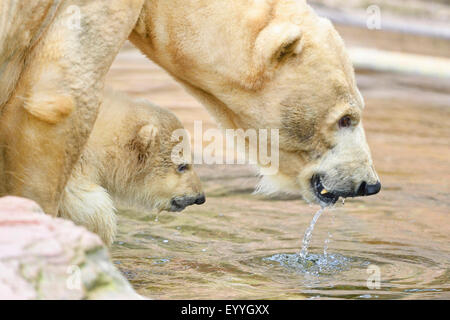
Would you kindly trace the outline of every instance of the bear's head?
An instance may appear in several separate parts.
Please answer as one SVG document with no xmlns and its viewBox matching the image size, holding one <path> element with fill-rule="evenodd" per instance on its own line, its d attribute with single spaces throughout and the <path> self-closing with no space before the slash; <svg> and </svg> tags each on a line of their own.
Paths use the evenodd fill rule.
<svg viewBox="0 0 450 320">
<path fill-rule="evenodd" d="M 208 108 L 210 112 L 224 128 L 243 129 L 279 129 L 279 168 L 276 174 L 265 175 L 264 166 L 260 165 L 263 177 L 258 190 L 268 193 L 279 191 L 299 193 L 307 200 L 325 205 L 332 204 L 340 197 L 349 197 L 376 194 L 381 186 L 373 165 L 361 120 L 364 102 L 356 84 L 353 68 L 341 38 L 328 20 L 318 17 L 304 0 L 258 0 L 250 1 L 232 0 L 228 1 L 212 0 L 207 3 L 196 1 L 181 1 L 179 6 L 172 3 L 165 5 L 159 3 L 157 7 L 151 1 L 147 1 L 137 25 L 130 37 L 131 41 L 148 56 L 168 71 Z"/>
<path fill-rule="evenodd" d="M 106 106 L 102 108 L 92 135 L 102 138 L 91 138 L 90 143 L 94 144 L 94 139 L 109 146 L 97 148 L 97 150 L 106 150 L 103 160 L 101 177 L 102 183 L 121 206 L 149 210 L 155 209 L 159 211 L 181 211 L 191 205 L 205 203 L 205 196 L 202 190 L 201 183 L 188 158 L 175 162 L 172 158 L 172 151 L 178 143 L 172 139 L 172 132 L 184 128 L 176 116 L 168 110 L 152 105 L 145 101 L 116 101 L 125 98 L 116 94 L 104 102 Z M 124 107 L 128 103 L 128 108 Z"/>
</svg>

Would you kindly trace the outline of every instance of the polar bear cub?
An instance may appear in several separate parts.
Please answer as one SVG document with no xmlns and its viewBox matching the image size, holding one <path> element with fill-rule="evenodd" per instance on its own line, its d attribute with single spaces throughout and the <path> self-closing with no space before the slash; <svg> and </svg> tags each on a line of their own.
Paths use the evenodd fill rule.
<svg viewBox="0 0 450 320">
<path fill-rule="evenodd" d="M 132 100 L 125 95 L 108 90 L 105 94 L 94 128 L 65 188 L 59 211 L 61 217 L 69 219 L 99 235 L 107 245 L 111 245 L 115 237 L 117 225 L 116 218 L 116 205 L 127 208 L 137 208 L 142 210 L 181 211 L 189 205 L 205 203 L 205 199 L 199 179 L 186 157 L 179 157 L 177 161 L 173 161 L 172 151 L 179 142 L 172 139 L 172 132 L 184 127 L 173 113 L 141 100 Z"/>
</svg>

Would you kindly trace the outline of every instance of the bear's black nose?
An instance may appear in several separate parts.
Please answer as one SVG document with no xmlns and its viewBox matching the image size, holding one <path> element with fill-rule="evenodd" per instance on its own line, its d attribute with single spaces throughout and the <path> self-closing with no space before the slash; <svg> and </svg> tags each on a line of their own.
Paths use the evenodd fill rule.
<svg viewBox="0 0 450 320">
<path fill-rule="evenodd" d="M 381 190 L 381 184 L 379 181 L 375 184 L 368 184 L 364 181 L 365 182 L 362 182 L 358 189 L 357 194 L 359 196 L 368 196 L 376 194 Z"/>
<path fill-rule="evenodd" d="M 171 211 L 176 211 L 176 212 L 184 210 L 185 208 L 194 204 L 200 205 L 205 203 L 206 199 L 204 194 L 198 194 L 200 195 L 192 196 L 182 196 L 176 197 L 171 200 Z"/>
<path fill-rule="evenodd" d="M 195 204 L 200 205 L 204 204 L 206 202 L 206 198 L 204 194 L 200 194 L 197 198 L 196 197 Z"/>
</svg>

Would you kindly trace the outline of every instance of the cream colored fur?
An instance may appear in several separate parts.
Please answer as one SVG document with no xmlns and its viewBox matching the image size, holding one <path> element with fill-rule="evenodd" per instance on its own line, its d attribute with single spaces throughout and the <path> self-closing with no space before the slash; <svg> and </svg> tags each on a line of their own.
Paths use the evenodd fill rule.
<svg viewBox="0 0 450 320">
<path fill-rule="evenodd" d="M 98 1 L 72 0 L 1 0 L 0 5 L 0 160 L 0 166 L 1 194 L 12 194 L 30 198 L 38 202 L 48 214 L 56 215 L 63 189 L 93 126 L 101 99 L 105 76 L 115 56 L 135 25 L 144 0 L 120 0 Z M 73 23 L 75 9 L 79 12 L 80 24 Z"/>
<path fill-rule="evenodd" d="M 71 220 L 100 235 L 104 242 L 109 245 L 113 242 L 116 232 L 116 207 L 118 203 L 123 208 L 136 208 L 147 211 L 155 209 L 159 211 L 171 209 L 171 200 L 176 197 L 202 195 L 201 183 L 191 166 L 183 173 L 177 172 L 177 163 L 172 162 L 171 153 L 177 142 L 171 139 L 173 131 L 182 128 L 181 122 L 170 112 L 142 100 L 133 100 L 123 94 L 107 90 L 96 122 L 90 137 L 65 187 L 60 207 L 60 216 Z"/>
<path fill-rule="evenodd" d="M 324 174 L 323 184 L 329 189 L 356 190 L 362 182 L 374 183 L 377 179 L 363 131 L 361 119 L 364 104 L 355 82 L 354 72 L 343 42 L 329 21 L 319 17 L 303 0 L 121 0 L 99 1 L 67 0 L 26 0 L 26 8 L 17 8 L 14 0 L 4 0 L 0 7 L 1 42 L 0 67 L 9 76 L 0 85 L 1 106 L 0 135 L 3 156 L 0 165 L 5 183 L 1 192 L 26 196 L 38 201 L 48 213 L 56 214 L 62 191 L 93 125 L 101 99 L 101 91 L 107 70 L 122 44 L 127 37 L 146 55 L 165 69 L 203 103 L 223 128 L 280 128 L 280 169 L 277 175 L 265 177 L 262 182 L 272 184 L 260 189 L 268 191 L 279 190 L 298 193 L 308 200 L 317 201 L 310 184 L 312 174 Z M 80 30 L 67 27 L 71 16 L 68 10 L 72 4 L 79 7 L 82 19 Z M 352 127 L 339 130 L 337 123 L 344 114 L 352 116 Z"/>
</svg>

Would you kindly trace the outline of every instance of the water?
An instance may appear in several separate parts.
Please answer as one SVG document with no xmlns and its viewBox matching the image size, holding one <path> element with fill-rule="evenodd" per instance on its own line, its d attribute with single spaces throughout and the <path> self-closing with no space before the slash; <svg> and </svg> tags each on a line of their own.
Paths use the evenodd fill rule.
<svg viewBox="0 0 450 320">
<path fill-rule="evenodd" d="M 325 241 L 324 244 L 324 246 L 323 253 L 325 257 L 327 256 L 327 252 L 329 245 L 331 241 L 332 236 L 331 232 L 328 232 L 328 236 Z"/>
<path fill-rule="evenodd" d="M 300 259 L 304 259 L 307 257 L 308 251 L 308 247 L 311 240 L 312 235 L 314 228 L 314 227 L 321 215 L 325 209 L 326 208 L 320 208 L 315 214 L 309 226 L 304 235 L 302 243 L 302 248 L 299 254 Z"/>
<path fill-rule="evenodd" d="M 329 271 L 338 270 L 345 265 L 345 262 L 349 260 L 344 257 L 336 255 L 328 255 L 328 250 L 332 235 L 331 231 L 328 231 L 327 236 L 324 242 L 323 255 L 308 255 L 308 248 L 311 240 L 315 225 L 322 214 L 328 207 L 321 207 L 315 214 L 309 226 L 305 232 L 302 242 L 302 249 L 298 255 L 275 255 L 267 260 L 277 261 L 286 266 L 293 266 L 297 265 L 303 271 L 309 273 L 321 274 L 325 270 Z M 333 218 L 332 225 L 334 225 L 334 219 L 335 215 L 333 213 L 332 220 Z M 341 203 L 344 204 L 344 199 Z M 294 263 L 290 262 L 294 261 Z"/>
<path fill-rule="evenodd" d="M 242 193 L 235 189 L 232 194 L 216 196 L 214 192 L 217 181 L 213 179 L 205 184 L 205 188 L 211 191 L 207 205 L 193 207 L 181 214 L 163 212 L 156 223 L 155 215 L 122 210 L 119 219 L 119 238 L 112 248 L 113 259 L 140 294 L 159 299 L 213 298 L 218 299 L 325 299 L 333 298 L 354 299 L 379 299 L 450 298 L 450 255 L 448 226 L 450 221 L 447 208 L 441 201 L 420 199 L 404 201 L 397 195 L 380 200 L 372 198 L 346 200 L 345 208 L 338 204 L 317 220 L 319 213 L 315 213 L 313 236 L 309 237 L 307 254 L 302 258 L 299 253 L 301 245 L 299 230 L 307 230 L 311 225 L 311 208 L 302 201 L 294 199 L 266 200 L 245 193 L 246 186 L 242 186 Z M 379 267 L 381 277 L 381 288 L 373 291 L 367 287 L 369 266 Z M 236 183 L 242 184 L 243 172 L 234 174 L 225 170 L 221 172 Z"/>
<path fill-rule="evenodd" d="M 290 270 L 291 272 L 302 273 L 306 275 L 311 275 L 319 277 L 322 275 L 331 275 L 340 273 L 340 272 L 348 269 L 355 260 L 351 258 L 338 254 L 323 255 L 319 254 L 310 254 L 305 257 L 303 257 L 298 254 L 277 254 L 263 259 L 266 261 L 271 261 L 279 263 L 282 266 Z"/>
<path fill-rule="evenodd" d="M 332 232 L 330 231 L 328 231 L 328 235 L 324 242 L 324 246 L 323 251 L 324 256 L 326 257 L 328 253 L 327 251 L 331 241 L 332 241 L 332 236 L 333 238 Z M 331 228 L 334 228 L 335 224 L 335 213 L 332 207 L 330 210 L 332 215 L 331 218 L 331 224 L 330 230 L 332 229 Z M 342 205 L 344 205 L 345 201 L 344 197 L 342 200 Z"/>
</svg>

